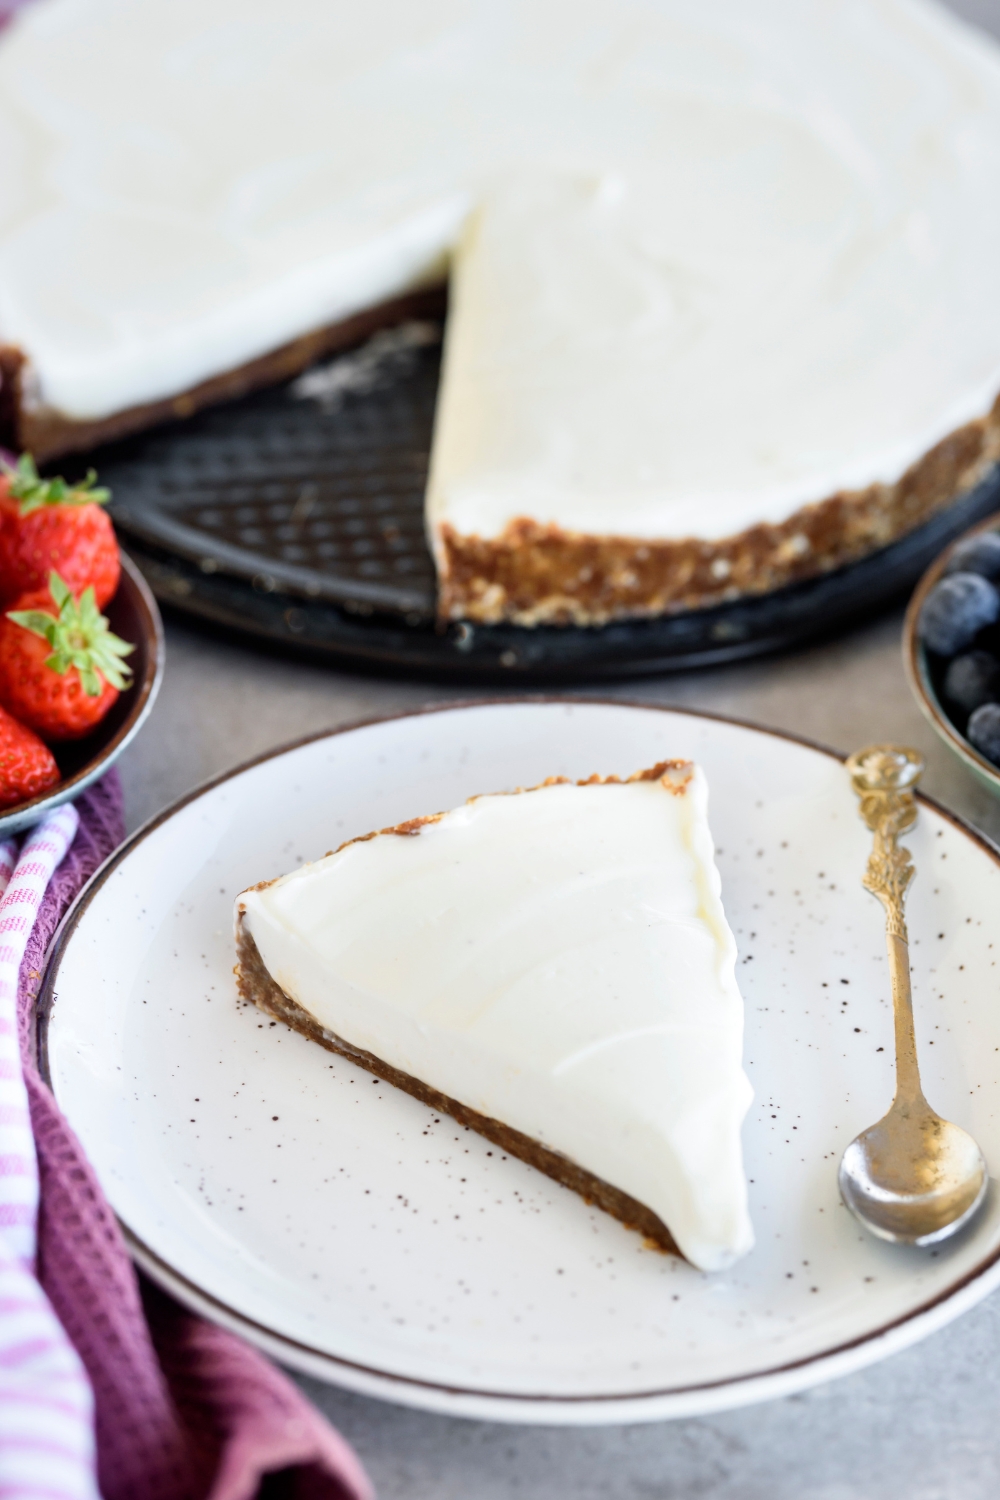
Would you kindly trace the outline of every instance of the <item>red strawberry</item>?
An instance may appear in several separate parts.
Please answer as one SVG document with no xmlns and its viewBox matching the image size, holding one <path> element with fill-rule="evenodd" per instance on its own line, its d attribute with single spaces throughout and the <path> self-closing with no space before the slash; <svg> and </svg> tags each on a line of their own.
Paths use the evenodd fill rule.
<svg viewBox="0 0 1000 1500">
<path fill-rule="evenodd" d="M 59 783 L 61 776 L 52 753 L 38 736 L 0 708 L 0 809 L 6 809 L 30 800 Z"/>
<path fill-rule="evenodd" d="M 51 573 L 49 591 L 37 591 L 18 600 L 19 608 L 0 619 L 0 702 L 10 713 L 50 742 L 80 738 L 88 733 L 105 715 L 126 685 L 131 669 L 120 659 L 134 648 L 109 632 L 107 620 L 100 614 L 91 588 L 86 589 L 77 601 L 58 573 Z"/>
<path fill-rule="evenodd" d="M 50 571 L 57 571 L 76 595 L 91 585 L 99 608 L 106 606 L 117 589 L 120 572 L 119 554 L 112 523 L 100 506 L 111 496 L 107 489 L 94 489 L 96 474 L 90 470 L 85 480 L 72 487 L 62 479 L 41 480 L 30 454 L 23 454 L 14 468 L 0 464 L 0 599 L 10 601 L 35 590 L 46 589 Z"/>
</svg>

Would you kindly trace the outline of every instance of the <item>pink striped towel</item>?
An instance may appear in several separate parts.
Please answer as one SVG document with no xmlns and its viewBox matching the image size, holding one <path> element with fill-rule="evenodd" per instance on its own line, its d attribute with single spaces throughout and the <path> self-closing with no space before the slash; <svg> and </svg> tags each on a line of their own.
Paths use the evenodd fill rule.
<svg viewBox="0 0 1000 1500">
<path fill-rule="evenodd" d="M 90 1500 L 97 1495 L 94 1472 L 93 1399 L 84 1368 L 35 1276 L 38 1172 L 24 1077 L 20 1065 L 17 1017 L 18 978 L 25 948 L 46 887 L 78 829 L 78 814 L 71 805 L 59 809 L 29 835 L 19 856 L 14 841 L 0 843 L 0 1041 L 0 1494 L 23 1496 L 35 1495 Z"/>
<path fill-rule="evenodd" d="M 254 1500 L 266 1476 L 283 1475 L 282 1494 L 300 1500 L 371 1500 L 372 1490 L 355 1456 L 287 1378 L 241 1340 L 184 1310 L 170 1298 L 138 1280 L 112 1213 L 78 1142 L 37 1071 L 33 1012 L 48 944 L 71 899 L 123 836 L 121 791 L 114 772 L 71 807 L 62 808 L 29 836 L 19 854 L 12 843 L 0 848 L 0 1082 L 0 1497 L 4 1500 L 51 1500 L 103 1496 L 105 1500 Z"/>
</svg>

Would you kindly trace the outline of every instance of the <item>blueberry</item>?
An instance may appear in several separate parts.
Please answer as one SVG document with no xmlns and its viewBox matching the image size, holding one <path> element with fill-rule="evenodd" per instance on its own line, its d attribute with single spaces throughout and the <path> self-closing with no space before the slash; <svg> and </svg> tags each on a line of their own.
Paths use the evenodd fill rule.
<svg viewBox="0 0 1000 1500">
<path fill-rule="evenodd" d="M 971 644 L 979 630 L 997 620 L 1000 615 L 1000 595 L 992 584 L 977 573 L 957 572 L 940 580 L 930 592 L 922 607 L 918 627 L 920 636 L 927 648 L 943 656 L 952 656 Z"/>
<path fill-rule="evenodd" d="M 1000 765 L 1000 703 L 987 703 L 976 709 L 970 718 L 967 730 L 967 737 L 974 747 L 995 764 Z"/>
<path fill-rule="evenodd" d="M 969 572 L 979 574 L 991 580 L 1000 579 L 1000 533 L 987 531 L 976 536 L 968 538 L 957 545 L 950 559 L 946 570 L 949 575 L 958 572 Z"/>
<path fill-rule="evenodd" d="M 1000 662 L 987 651 L 976 650 L 954 658 L 948 666 L 943 685 L 946 699 L 968 715 L 985 703 L 994 703 L 1000 701 Z"/>
</svg>

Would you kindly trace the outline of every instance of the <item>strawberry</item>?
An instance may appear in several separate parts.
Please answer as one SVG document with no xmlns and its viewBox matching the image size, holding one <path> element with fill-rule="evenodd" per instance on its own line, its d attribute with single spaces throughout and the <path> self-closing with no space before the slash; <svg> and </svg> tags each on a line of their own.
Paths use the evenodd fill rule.
<svg viewBox="0 0 1000 1500">
<path fill-rule="evenodd" d="M 71 485 L 61 478 L 41 480 L 31 455 L 23 453 L 15 467 L 0 462 L 0 599 L 9 602 L 28 592 L 46 588 L 50 572 L 56 570 L 75 594 L 93 586 L 98 608 L 104 608 L 117 589 L 120 572 L 118 548 L 111 521 L 101 507 L 110 497 L 110 491 L 94 487 L 97 476 L 92 469 L 79 484 Z"/>
<path fill-rule="evenodd" d="M 0 809 L 6 809 L 30 800 L 59 783 L 60 773 L 52 753 L 37 735 L 0 708 Z"/>
<path fill-rule="evenodd" d="M 135 648 L 110 633 L 107 620 L 99 612 L 92 588 L 87 588 L 77 601 L 63 579 L 52 571 L 48 590 L 26 595 L 17 601 L 19 607 L 0 620 L 0 704 L 49 743 L 83 737 L 102 719 L 126 685 L 132 670 L 120 659 Z"/>
</svg>

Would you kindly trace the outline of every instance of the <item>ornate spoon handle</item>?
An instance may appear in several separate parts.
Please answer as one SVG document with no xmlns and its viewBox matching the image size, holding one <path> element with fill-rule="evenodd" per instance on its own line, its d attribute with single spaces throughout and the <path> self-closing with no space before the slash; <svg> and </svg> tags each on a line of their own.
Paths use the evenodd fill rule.
<svg viewBox="0 0 1000 1500">
<path fill-rule="evenodd" d="M 927 1103 L 921 1090 L 914 1033 L 904 901 L 914 870 L 910 855 L 897 841 L 917 820 L 914 788 L 924 767 L 918 752 L 888 744 L 859 751 L 846 762 L 863 818 L 875 836 L 863 883 L 883 904 L 893 1001 L 896 1049 L 896 1094 L 887 1114 L 852 1140 L 841 1160 L 839 1181 L 844 1202 L 867 1228 L 883 1239 L 921 1245 L 936 1243 L 968 1222 L 984 1199 L 988 1180 L 984 1159 L 974 1139 L 963 1129 L 939 1116 Z"/>
<path fill-rule="evenodd" d="M 904 915 L 904 900 L 915 871 L 909 851 L 898 844 L 899 837 L 913 827 L 918 817 L 914 789 L 924 769 L 924 760 L 915 750 L 880 744 L 855 753 L 846 761 L 854 790 L 860 799 L 862 817 L 875 836 L 863 881 L 864 886 L 882 902 L 886 917 L 886 937 L 893 1004 L 896 1052 L 896 1099 L 900 1102 L 923 1101 L 914 1033 L 907 931 Z"/>
</svg>

